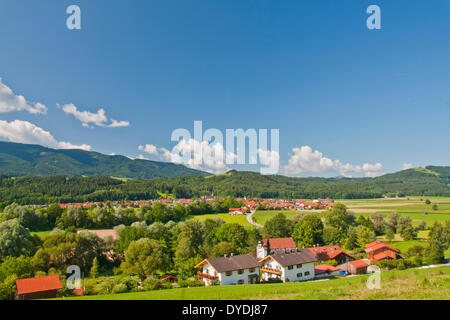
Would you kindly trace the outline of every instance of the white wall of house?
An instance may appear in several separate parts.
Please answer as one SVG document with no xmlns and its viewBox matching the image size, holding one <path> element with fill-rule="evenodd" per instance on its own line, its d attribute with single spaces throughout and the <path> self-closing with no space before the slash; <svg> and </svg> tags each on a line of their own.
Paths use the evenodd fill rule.
<svg viewBox="0 0 450 320">
<path fill-rule="evenodd" d="M 290 282 L 297 281 L 302 281 L 314 279 L 315 274 L 314 271 L 314 262 L 310 263 L 302 264 L 301 266 L 293 265 L 291 269 L 288 267 L 282 267 L 279 263 L 272 259 L 268 259 L 270 260 L 265 261 L 264 266 L 268 268 L 279 270 L 283 273 L 280 275 L 282 276 L 266 272 L 263 272 L 262 278 L 265 280 L 280 278 L 285 283 L 288 278 Z"/>
<path fill-rule="evenodd" d="M 307 263 L 305 264 L 301 264 L 301 266 L 293 265 L 290 270 L 289 267 L 283 267 L 282 281 L 283 279 L 284 283 L 288 278 L 290 282 L 296 281 L 300 281 L 311 280 L 314 278 L 315 274 L 314 267 L 314 263 Z"/>
<path fill-rule="evenodd" d="M 251 275 L 255 275 L 259 277 L 259 266 L 258 268 L 250 269 L 246 269 L 242 270 L 242 274 L 239 274 L 239 270 L 235 270 L 231 272 L 231 275 L 227 275 L 227 273 L 225 272 L 219 274 L 219 277 L 221 285 L 225 285 L 244 284 L 249 284 L 249 276 Z M 238 281 L 242 280 L 241 283 Z"/>
<path fill-rule="evenodd" d="M 252 269 L 244 269 L 241 275 L 238 270 L 231 271 L 231 275 L 229 275 L 225 272 L 220 273 L 216 273 L 212 266 L 208 264 L 204 264 L 202 272 L 206 274 L 213 275 L 211 276 L 217 275 L 221 285 L 245 284 L 249 284 L 249 275 L 255 275 L 259 277 L 259 267 Z M 211 285 L 213 281 L 209 279 L 203 278 L 205 285 Z M 243 279 L 242 283 L 238 282 Z"/>
</svg>

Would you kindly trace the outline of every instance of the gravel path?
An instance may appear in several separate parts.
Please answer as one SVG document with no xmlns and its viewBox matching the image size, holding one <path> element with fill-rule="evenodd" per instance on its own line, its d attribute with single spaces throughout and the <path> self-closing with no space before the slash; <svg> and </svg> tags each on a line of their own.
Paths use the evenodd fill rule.
<svg viewBox="0 0 450 320">
<path fill-rule="evenodd" d="M 255 209 L 254 211 L 250 211 L 252 212 L 246 216 L 247 218 L 247 220 L 250 224 L 260 228 L 262 228 L 265 226 L 256 223 L 254 222 L 253 222 L 252 218 L 253 214 L 257 211 Z"/>
</svg>

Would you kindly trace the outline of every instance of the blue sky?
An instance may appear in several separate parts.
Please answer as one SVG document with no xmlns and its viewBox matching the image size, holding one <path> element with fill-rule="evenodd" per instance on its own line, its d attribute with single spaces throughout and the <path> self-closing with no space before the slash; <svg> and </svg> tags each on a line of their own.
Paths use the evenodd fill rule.
<svg viewBox="0 0 450 320">
<path fill-rule="evenodd" d="M 373 169 L 378 173 L 401 170 L 404 166 L 449 165 L 450 149 L 450 0 L 414 1 L 391 0 L 387 1 L 322 0 L 312 1 L 225 0 L 155 1 L 57 0 L 35 1 L 0 0 L 0 75 L 3 86 L 24 97 L 29 105 L 37 101 L 48 109 L 45 114 L 19 108 L 6 112 L 7 100 L 0 109 L 0 139 L 21 142 L 34 142 L 36 130 L 42 135 L 38 141 L 53 147 L 89 145 L 93 151 L 154 159 L 165 159 L 138 150 L 138 146 L 149 144 L 161 148 L 172 149 L 171 134 L 175 128 L 193 129 L 193 120 L 202 120 L 204 128 L 232 129 L 237 128 L 280 128 L 280 164 L 285 167 L 294 154 L 293 148 L 309 147 L 320 152 L 309 160 L 307 148 L 291 164 L 304 166 L 291 175 L 337 176 L 340 170 L 311 169 L 323 158 L 357 166 L 381 164 L 383 169 Z M 61 107 L 72 103 L 78 112 L 87 111 L 95 115 L 100 108 L 104 109 L 106 120 L 85 124 Z M 66 29 L 66 8 L 73 4 L 79 5 L 82 13 L 82 30 Z M 371 3 L 381 7 L 382 30 L 368 30 L 366 9 Z M 129 123 L 111 129 L 112 119 Z M 230 166 L 239 169 L 257 169 L 251 166 Z M 364 170 L 347 175 L 365 175 Z"/>
</svg>

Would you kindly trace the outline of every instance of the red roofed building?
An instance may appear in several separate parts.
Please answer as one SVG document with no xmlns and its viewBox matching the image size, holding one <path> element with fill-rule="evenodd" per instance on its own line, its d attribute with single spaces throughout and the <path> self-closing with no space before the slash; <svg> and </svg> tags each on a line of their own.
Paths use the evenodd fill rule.
<svg viewBox="0 0 450 320">
<path fill-rule="evenodd" d="M 246 214 L 247 210 L 247 208 L 229 208 L 229 214 L 232 215 L 241 215 Z"/>
<path fill-rule="evenodd" d="M 259 242 L 257 248 L 257 258 L 262 259 L 270 255 L 275 253 L 279 253 L 292 252 L 297 249 L 295 242 L 292 238 L 275 238 L 273 239 L 264 239 Z"/>
<path fill-rule="evenodd" d="M 324 246 L 320 247 L 313 247 L 308 249 L 312 252 L 313 252 L 317 259 L 320 261 L 336 260 L 337 264 L 342 264 L 352 260 L 354 260 L 355 259 L 338 246 Z"/>
<path fill-rule="evenodd" d="M 314 267 L 315 273 L 316 278 L 325 277 L 336 276 L 340 274 L 341 269 L 337 267 L 334 267 L 329 265 L 321 264 L 323 265 L 318 265 Z"/>
<path fill-rule="evenodd" d="M 16 280 L 17 291 L 16 296 L 16 300 L 39 299 L 56 298 L 58 289 L 63 289 L 59 278 L 56 274 L 51 276 L 48 276 L 33 278 L 22 279 Z"/>
<path fill-rule="evenodd" d="M 363 274 L 367 273 L 367 269 L 369 265 L 366 261 L 362 260 L 353 260 L 355 261 L 350 261 L 346 263 L 336 266 L 339 268 L 348 272 L 352 274 Z"/>
<path fill-rule="evenodd" d="M 385 259 L 391 259 L 395 260 L 399 258 L 398 253 L 401 252 L 397 249 L 391 246 L 380 241 L 375 241 L 371 243 L 366 245 L 366 249 L 365 250 L 368 255 L 368 259 L 370 260 L 379 261 Z"/>
</svg>

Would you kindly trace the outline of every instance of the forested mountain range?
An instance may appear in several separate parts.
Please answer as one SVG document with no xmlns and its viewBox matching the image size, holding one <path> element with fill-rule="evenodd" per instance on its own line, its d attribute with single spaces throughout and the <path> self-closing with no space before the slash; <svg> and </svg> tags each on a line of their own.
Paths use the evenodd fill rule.
<svg viewBox="0 0 450 320">
<path fill-rule="evenodd" d="M 200 175 L 207 175 L 206 173 L 188 168 L 186 166 L 170 163 L 136 159 L 131 159 L 127 157 L 119 155 L 105 155 L 100 153 L 81 150 L 77 149 L 69 150 L 63 150 L 52 149 L 36 145 L 24 144 L 5 142 L 0 142 L 0 174 L 16 177 L 25 176 L 50 176 L 61 175 L 78 177 L 83 176 L 109 176 L 121 178 L 144 179 L 149 179 L 159 177 Z"/>
<path fill-rule="evenodd" d="M 144 180 L 127 180 L 108 177 L 67 177 L 63 176 L 41 177 L 16 177 L 0 176 L 0 202 L 6 203 L 15 202 L 23 204 L 41 204 L 59 202 L 67 203 L 72 202 L 119 200 L 133 200 L 156 199 L 168 195 L 180 198 L 190 198 L 205 195 L 240 197 L 283 198 L 309 199 L 314 198 L 354 199 L 369 198 L 376 198 L 386 196 L 450 196 L 450 167 L 429 166 L 425 168 L 414 168 L 374 178 L 296 178 L 281 176 L 268 176 L 253 172 L 231 171 L 223 175 L 170 177 Z"/>
</svg>

